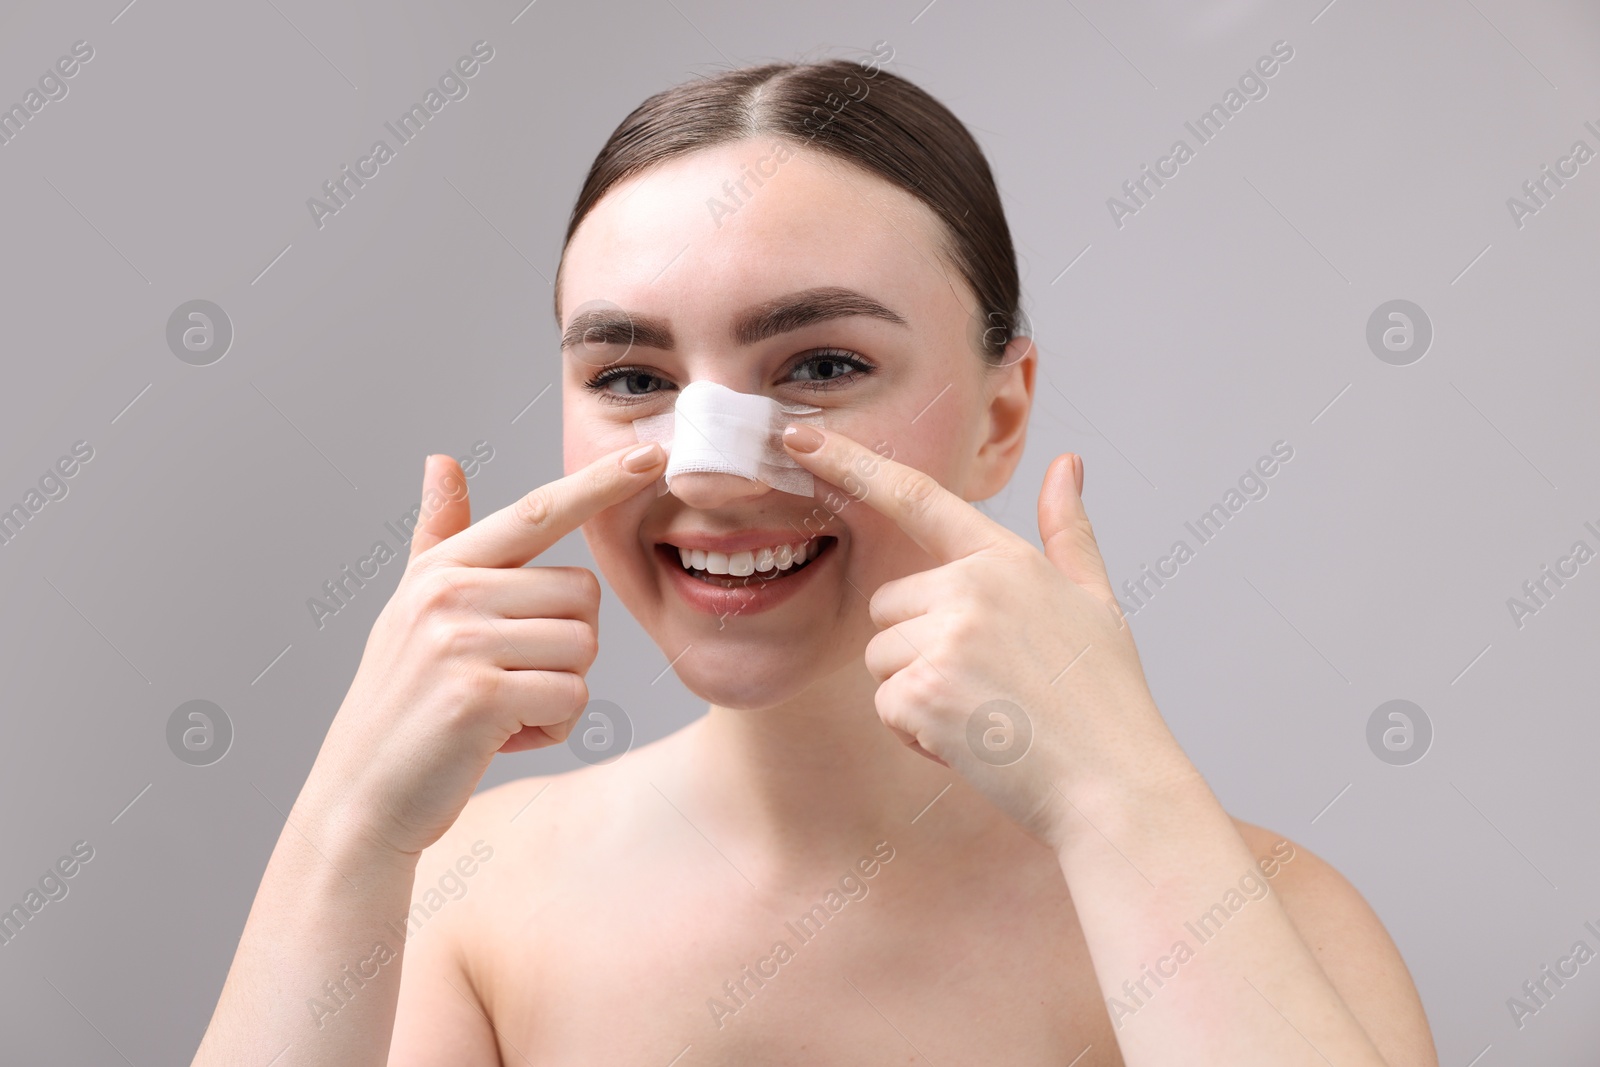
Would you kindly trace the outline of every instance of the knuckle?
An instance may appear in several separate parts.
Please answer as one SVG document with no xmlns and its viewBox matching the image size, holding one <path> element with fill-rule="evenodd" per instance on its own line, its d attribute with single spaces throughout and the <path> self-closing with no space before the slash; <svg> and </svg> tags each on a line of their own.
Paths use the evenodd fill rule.
<svg viewBox="0 0 1600 1067">
<path fill-rule="evenodd" d="M 1092 548 L 1097 544 L 1093 527 L 1087 516 L 1080 516 L 1070 519 L 1065 528 L 1066 534 L 1075 547 L 1081 550 L 1087 547 Z"/>
<path fill-rule="evenodd" d="M 570 701 L 568 705 L 568 715 L 575 715 L 583 709 L 589 702 L 589 694 L 586 681 L 582 675 L 566 671 L 565 676 L 569 681 L 570 687 Z"/>
<path fill-rule="evenodd" d="M 983 646 L 982 622 L 973 605 L 962 605 L 965 609 L 949 613 L 945 623 L 941 628 L 939 647 L 954 655 L 961 655 L 965 649 Z"/>
<path fill-rule="evenodd" d="M 885 685 L 880 687 L 880 695 L 885 688 L 890 691 L 889 699 L 899 715 L 904 716 L 911 709 L 925 709 L 933 706 L 940 683 L 936 675 L 928 669 L 927 659 L 919 655 L 915 660 L 894 675 Z"/>
<path fill-rule="evenodd" d="M 886 627 L 888 618 L 887 606 L 888 602 L 887 598 L 880 596 L 881 589 L 868 599 L 867 611 L 870 622 L 881 631 Z"/>
<path fill-rule="evenodd" d="M 425 615 L 444 615 L 454 610 L 460 600 L 457 587 L 442 569 L 432 568 L 421 572 L 416 578 L 415 595 L 418 607 Z"/>
<path fill-rule="evenodd" d="M 602 593 L 601 587 L 598 577 L 589 568 L 575 568 L 575 581 L 578 594 L 586 604 L 598 604 Z"/>
<path fill-rule="evenodd" d="M 579 657 L 586 667 L 594 661 L 599 652 L 599 643 L 598 636 L 594 628 L 585 622 L 573 622 L 576 630 L 574 639 Z"/>
<path fill-rule="evenodd" d="M 465 667 L 456 673 L 455 684 L 458 698 L 456 702 L 457 712 L 462 718 L 467 718 L 469 712 L 494 703 L 501 692 L 501 672 L 485 665 L 472 664 Z"/>
<path fill-rule="evenodd" d="M 904 729 L 907 719 L 905 711 L 906 705 L 904 695 L 888 684 L 879 687 L 874 696 L 874 702 L 880 721 L 892 729 Z"/>
<path fill-rule="evenodd" d="M 903 477 L 895 481 L 891 488 L 892 498 L 903 511 L 915 515 L 925 512 L 934 498 L 938 484 L 927 474 L 913 469 Z"/>
<path fill-rule="evenodd" d="M 426 641 L 436 656 L 446 659 L 464 659 L 478 645 L 475 629 L 471 624 L 451 616 L 435 615 L 426 623 Z"/>
<path fill-rule="evenodd" d="M 869 640 L 864 650 L 864 663 L 869 673 L 881 686 L 893 673 L 890 667 L 892 660 L 890 646 L 885 640 L 890 631 L 882 631 Z"/>
<path fill-rule="evenodd" d="M 553 506 L 548 488 L 542 486 L 521 497 L 514 506 L 512 513 L 519 524 L 533 530 L 543 529 L 549 522 L 553 511 Z"/>
<path fill-rule="evenodd" d="M 1074 551 L 1079 554 L 1098 553 L 1097 542 L 1092 529 L 1085 520 L 1080 520 L 1069 527 L 1067 537 Z"/>
</svg>

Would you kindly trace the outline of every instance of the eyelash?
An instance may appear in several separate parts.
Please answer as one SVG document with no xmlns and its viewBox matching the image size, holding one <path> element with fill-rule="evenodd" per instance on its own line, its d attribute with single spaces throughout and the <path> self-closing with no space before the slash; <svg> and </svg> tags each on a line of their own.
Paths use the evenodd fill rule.
<svg viewBox="0 0 1600 1067">
<path fill-rule="evenodd" d="M 854 368 L 850 373 L 827 379 L 817 379 L 798 383 L 814 392 L 825 392 L 836 388 L 838 383 L 849 382 L 873 373 L 877 366 L 852 352 L 829 348 L 813 352 L 795 366 L 795 370 L 821 360 L 849 364 Z M 645 393 L 619 394 L 610 391 L 606 388 L 612 381 L 637 376 L 646 376 L 660 380 L 660 376 L 639 366 L 624 365 L 607 368 L 584 383 L 584 387 L 592 392 L 600 399 L 609 403 L 634 404 L 664 390 L 655 389 Z"/>
</svg>

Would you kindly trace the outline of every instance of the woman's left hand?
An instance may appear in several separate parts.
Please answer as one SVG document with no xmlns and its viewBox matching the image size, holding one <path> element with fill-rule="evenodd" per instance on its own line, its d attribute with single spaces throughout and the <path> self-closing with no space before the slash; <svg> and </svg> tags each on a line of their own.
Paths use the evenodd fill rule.
<svg viewBox="0 0 1600 1067">
<path fill-rule="evenodd" d="M 891 519 L 940 565 L 886 582 L 869 597 L 869 614 L 880 630 L 865 648 L 866 667 L 880 683 L 875 700 L 880 719 L 909 746 L 955 769 L 1046 844 L 1058 850 L 1064 843 L 1067 810 L 1079 790 L 1166 783 L 1194 770 L 1162 720 L 1146 682 L 1133 637 L 1118 605 L 1081 499 L 1082 462 L 1071 453 L 1058 456 L 1047 470 L 1037 509 L 1043 552 L 940 485 L 931 475 L 879 455 L 838 432 L 817 430 L 824 440 L 814 452 L 800 452 L 784 437 L 795 461 Z"/>
</svg>

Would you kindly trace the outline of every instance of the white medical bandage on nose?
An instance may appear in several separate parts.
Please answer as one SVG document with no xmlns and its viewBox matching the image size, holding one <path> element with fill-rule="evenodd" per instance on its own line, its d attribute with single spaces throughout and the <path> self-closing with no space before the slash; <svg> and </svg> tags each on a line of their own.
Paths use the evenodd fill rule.
<svg viewBox="0 0 1600 1067">
<path fill-rule="evenodd" d="M 791 422 L 822 426 L 822 408 L 808 405 L 786 405 L 766 396 L 741 393 L 711 381 L 693 381 L 679 391 L 673 411 L 633 420 L 636 435 L 641 442 L 659 441 L 670 446 L 667 468 L 658 484 L 657 496 L 669 491 L 672 478 L 679 473 L 702 472 L 727 473 L 758 481 L 780 491 L 805 496 L 814 495 L 814 481 L 811 473 L 788 455 L 780 439 L 784 426 Z"/>
</svg>

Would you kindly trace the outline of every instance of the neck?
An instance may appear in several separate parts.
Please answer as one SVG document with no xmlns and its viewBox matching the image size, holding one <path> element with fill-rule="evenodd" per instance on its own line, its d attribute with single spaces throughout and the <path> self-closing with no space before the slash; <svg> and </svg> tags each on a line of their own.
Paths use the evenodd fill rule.
<svg viewBox="0 0 1600 1067">
<path fill-rule="evenodd" d="M 911 823 L 937 796 L 940 804 L 959 805 L 968 815 L 944 826 L 963 825 L 963 834 L 981 829 L 970 824 L 1004 817 L 977 798 L 954 771 L 944 768 L 906 748 L 879 719 L 873 702 L 877 684 L 861 664 L 852 664 L 781 704 L 758 710 L 735 710 L 712 705 L 707 715 L 684 733 L 688 751 L 682 781 L 700 812 L 715 812 L 720 827 L 772 869 L 786 870 L 850 862 L 882 839 L 894 843 L 925 827 Z"/>
</svg>

